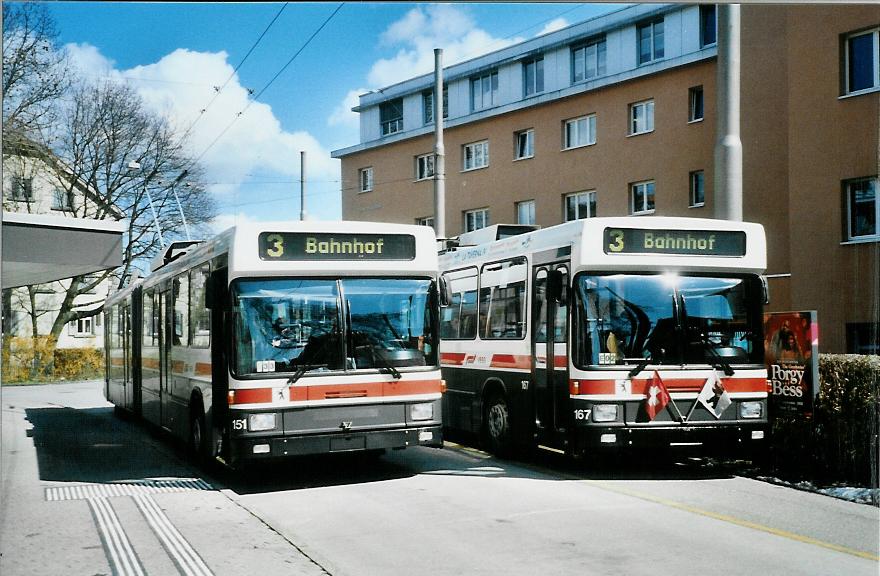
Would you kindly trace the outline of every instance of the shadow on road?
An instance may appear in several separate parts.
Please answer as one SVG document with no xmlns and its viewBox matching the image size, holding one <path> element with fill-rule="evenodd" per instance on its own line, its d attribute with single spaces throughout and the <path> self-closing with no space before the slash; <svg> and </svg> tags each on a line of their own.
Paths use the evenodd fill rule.
<svg viewBox="0 0 880 576">
<path fill-rule="evenodd" d="M 40 479 L 45 481 L 100 483 L 147 478 L 192 477 L 194 471 L 175 452 L 171 445 L 162 446 L 145 426 L 113 416 L 113 407 L 83 409 L 63 408 L 26 408 L 26 418 L 34 427 L 26 433 L 33 439 L 37 455 Z"/>
</svg>

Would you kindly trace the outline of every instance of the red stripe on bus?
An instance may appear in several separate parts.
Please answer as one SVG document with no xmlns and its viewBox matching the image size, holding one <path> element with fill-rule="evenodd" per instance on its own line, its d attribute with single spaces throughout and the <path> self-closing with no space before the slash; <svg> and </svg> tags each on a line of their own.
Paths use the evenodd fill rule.
<svg viewBox="0 0 880 576">
<path fill-rule="evenodd" d="M 441 363 L 449 365 L 463 365 L 466 355 L 465 353 L 441 353 Z"/>
<path fill-rule="evenodd" d="M 112 357 L 111 360 L 111 365 L 114 366 L 123 366 L 124 364 L 124 358 L 120 357 Z"/>
<path fill-rule="evenodd" d="M 229 405 L 240 404 L 268 403 L 272 401 L 272 390 L 269 388 L 261 388 L 257 389 L 240 389 L 230 390 L 229 401 Z"/>
<path fill-rule="evenodd" d="M 496 368 L 506 368 L 529 369 L 531 368 L 531 357 L 522 355 L 498 354 L 492 355 L 491 367 Z"/>
<path fill-rule="evenodd" d="M 159 370 L 159 360 L 155 358 L 142 358 L 142 366 L 144 367 Z"/>
<path fill-rule="evenodd" d="M 574 395 L 615 394 L 615 380 L 592 380 L 572 379 L 569 386 L 570 393 Z M 729 392 L 767 392 L 766 380 L 762 378 L 721 378 L 724 388 Z M 670 392 L 690 392 L 697 393 L 701 391 L 706 382 L 705 378 L 684 378 L 680 379 L 664 378 L 663 383 Z M 650 378 L 642 378 L 631 380 L 631 394 L 645 394 Z"/>
<path fill-rule="evenodd" d="M 195 375 L 206 376 L 212 374 L 212 363 L 197 362 L 195 365 Z"/>
</svg>

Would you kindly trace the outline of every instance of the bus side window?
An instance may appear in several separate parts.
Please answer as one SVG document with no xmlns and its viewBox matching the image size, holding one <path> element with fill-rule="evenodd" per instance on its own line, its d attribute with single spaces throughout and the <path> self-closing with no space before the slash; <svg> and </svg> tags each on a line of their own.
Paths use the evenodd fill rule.
<svg viewBox="0 0 880 576">
<path fill-rule="evenodd" d="M 210 312 L 206 307 L 206 284 L 211 268 L 206 264 L 190 272 L 190 302 L 191 320 L 190 325 L 192 330 L 191 341 L 194 347 L 208 348 L 210 344 Z"/>
<path fill-rule="evenodd" d="M 523 339 L 526 333 L 526 298 L 525 289 L 527 269 L 525 258 L 520 257 L 507 261 L 484 265 L 480 277 L 480 301 L 479 314 L 481 339 Z"/>
<path fill-rule="evenodd" d="M 189 291 L 188 287 L 189 283 L 188 275 L 184 273 L 175 278 L 173 283 L 174 289 L 174 303 L 172 343 L 176 346 L 189 346 Z"/>
<path fill-rule="evenodd" d="M 569 295 L 567 269 L 563 265 L 556 268 L 562 275 L 562 291 L 560 300 L 556 305 L 555 332 L 554 330 L 555 343 L 567 342 L 567 334 L 568 305 Z"/>
<path fill-rule="evenodd" d="M 449 305 L 441 310 L 441 338 L 448 339 L 475 339 L 477 329 L 477 272 L 475 268 L 469 268 L 444 274 L 452 296 Z"/>
</svg>

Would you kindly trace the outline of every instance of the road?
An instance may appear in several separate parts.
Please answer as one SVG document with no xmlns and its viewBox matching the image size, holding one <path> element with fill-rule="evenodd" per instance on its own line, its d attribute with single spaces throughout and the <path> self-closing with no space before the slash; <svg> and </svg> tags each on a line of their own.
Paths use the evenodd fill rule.
<svg viewBox="0 0 880 576">
<path fill-rule="evenodd" d="M 417 448 L 387 454 L 377 459 L 346 456 L 304 458 L 240 473 L 214 469 L 207 473 L 191 467 L 176 443 L 136 421 L 116 417 L 100 396 L 100 382 L 0 388 L 2 407 L 2 453 L 0 459 L 0 573 L 5 576 L 47 574 L 360 575 L 677 574 L 876 575 L 880 566 L 880 510 L 735 475 L 737 469 L 693 460 L 675 464 L 656 462 L 599 472 L 575 466 L 550 453 L 522 461 L 502 461 L 478 450 L 450 443 L 444 450 Z"/>
</svg>

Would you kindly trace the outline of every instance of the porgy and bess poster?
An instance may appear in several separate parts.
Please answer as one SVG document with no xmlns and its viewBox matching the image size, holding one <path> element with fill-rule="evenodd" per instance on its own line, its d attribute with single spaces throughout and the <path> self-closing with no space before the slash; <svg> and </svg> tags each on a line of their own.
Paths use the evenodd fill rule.
<svg viewBox="0 0 880 576">
<path fill-rule="evenodd" d="M 815 397 L 818 393 L 818 327 L 816 311 L 764 313 L 765 358 L 770 386 L 770 396 L 771 414 L 781 416 L 812 415 Z"/>
</svg>

